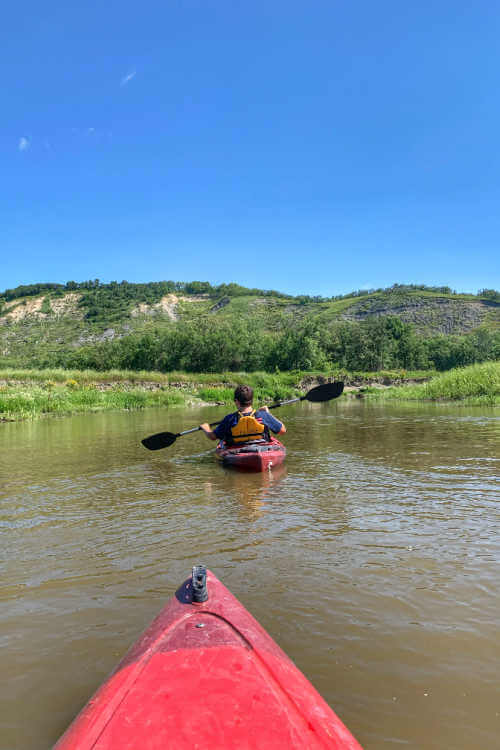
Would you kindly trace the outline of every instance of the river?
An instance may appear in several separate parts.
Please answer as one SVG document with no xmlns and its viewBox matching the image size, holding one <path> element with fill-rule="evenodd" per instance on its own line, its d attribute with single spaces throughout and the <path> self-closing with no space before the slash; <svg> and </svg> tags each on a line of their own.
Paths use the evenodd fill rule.
<svg viewBox="0 0 500 750">
<path fill-rule="evenodd" d="M 391 747 L 467 750 L 497 746 L 500 729 L 498 676 L 500 660 L 499 582 L 500 419 L 498 410 L 416 405 L 382 405 L 348 399 L 337 402 L 288 406 L 275 413 L 288 424 L 286 465 L 267 475 L 241 475 L 216 465 L 209 442 L 200 433 L 184 436 L 166 450 L 150 453 L 140 445 L 141 437 L 164 430 L 176 431 L 222 416 L 221 408 L 97 414 L 0 425 L 0 642 L 2 646 L 2 677 L 0 687 L 0 750 L 43 750 L 52 744 L 197 562 L 205 563 L 245 605 L 303 671 L 367 750 Z"/>
</svg>

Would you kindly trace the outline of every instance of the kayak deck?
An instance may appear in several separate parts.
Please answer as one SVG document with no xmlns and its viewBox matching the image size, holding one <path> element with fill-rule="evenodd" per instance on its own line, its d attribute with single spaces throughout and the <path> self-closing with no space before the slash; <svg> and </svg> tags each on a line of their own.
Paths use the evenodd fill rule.
<svg viewBox="0 0 500 750">
<path fill-rule="evenodd" d="M 258 623 L 211 572 L 206 571 L 207 600 L 200 603 L 193 601 L 193 586 L 191 578 L 183 584 L 143 635 L 131 649 L 108 680 L 89 702 L 56 745 L 56 750 L 146 750 L 229 749 L 329 748 L 333 750 L 360 750 L 359 744 L 303 675 Z"/>
<path fill-rule="evenodd" d="M 222 461 L 223 465 L 245 471 L 264 471 L 275 466 L 282 464 L 286 456 L 286 448 L 280 441 L 273 437 L 267 442 L 256 442 L 233 446 L 228 446 L 221 442 L 216 449 L 216 455 L 218 459 Z"/>
</svg>

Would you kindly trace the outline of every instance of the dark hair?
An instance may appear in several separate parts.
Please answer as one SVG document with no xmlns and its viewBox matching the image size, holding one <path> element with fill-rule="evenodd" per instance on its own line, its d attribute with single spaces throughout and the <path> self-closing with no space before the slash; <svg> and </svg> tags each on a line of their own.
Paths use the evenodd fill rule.
<svg viewBox="0 0 500 750">
<path fill-rule="evenodd" d="M 247 406 L 252 404 L 253 400 L 253 390 L 250 386 L 244 385 L 240 385 L 235 388 L 234 394 L 234 398 L 243 406 Z"/>
</svg>

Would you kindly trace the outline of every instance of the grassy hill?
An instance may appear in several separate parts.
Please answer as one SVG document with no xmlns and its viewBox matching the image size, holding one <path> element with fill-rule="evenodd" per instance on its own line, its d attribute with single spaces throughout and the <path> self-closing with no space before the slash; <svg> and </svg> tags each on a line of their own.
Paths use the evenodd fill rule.
<svg viewBox="0 0 500 750">
<path fill-rule="evenodd" d="M 495 335 L 500 331 L 500 293 L 484 289 L 476 295 L 457 294 L 447 287 L 434 287 L 394 285 L 390 288 L 328 298 L 284 295 L 278 292 L 244 288 L 234 284 L 224 284 L 214 287 L 206 282 L 155 282 L 148 284 L 111 283 L 103 285 L 97 280 L 80 283 L 30 285 L 7 290 L 0 295 L 0 366 L 32 366 L 45 361 L 52 363 L 65 353 L 107 345 L 130 338 L 170 335 L 176 326 L 191 325 L 194 330 L 230 330 L 232 325 L 246 325 L 254 338 L 267 335 L 270 340 L 290 331 L 313 326 L 317 340 L 320 331 L 324 341 L 338 324 L 362 325 L 369 321 L 394 317 L 411 326 L 416 336 L 425 339 L 440 336 L 462 336 L 480 331 Z"/>
</svg>

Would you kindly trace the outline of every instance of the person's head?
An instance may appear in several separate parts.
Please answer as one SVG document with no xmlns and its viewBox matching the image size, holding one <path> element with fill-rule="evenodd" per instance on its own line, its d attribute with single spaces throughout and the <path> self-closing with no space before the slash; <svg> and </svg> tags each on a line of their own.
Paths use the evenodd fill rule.
<svg viewBox="0 0 500 750">
<path fill-rule="evenodd" d="M 250 386 L 244 385 L 240 385 L 235 388 L 234 394 L 234 399 L 237 404 L 242 407 L 246 407 L 251 405 L 253 401 L 253 390 Z"/>
</svg>

